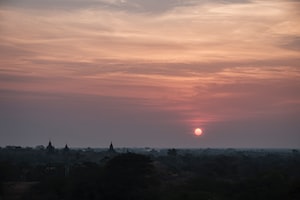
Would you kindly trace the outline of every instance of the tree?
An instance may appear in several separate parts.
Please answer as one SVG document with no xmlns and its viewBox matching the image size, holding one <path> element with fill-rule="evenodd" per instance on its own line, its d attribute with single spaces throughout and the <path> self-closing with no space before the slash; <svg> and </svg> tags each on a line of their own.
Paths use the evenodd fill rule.
<svg viewBox="0 0 300 200">
<path fill-rule="evenodd" d="M 167 153 L 169 157 L 170 156 L 177 156 L 177 150 L 173 148 L 172 149 L 168 149 Z"/>
<path fill-rule="evenodd" d="M 145 192 L 150 186 L 154 184 L 155 180 L 154 175 L 154 168 L 152 164 L 152 160 L 147 156 L 131 153 L 127 153 L 125 154 L 121 154 L 113 158 L 108 162 L 106 166 L 105 181 L 103 190 L 105 195 L 107 199 L 143 199 L 142 196 L 145 197 Z"/>
</svg>

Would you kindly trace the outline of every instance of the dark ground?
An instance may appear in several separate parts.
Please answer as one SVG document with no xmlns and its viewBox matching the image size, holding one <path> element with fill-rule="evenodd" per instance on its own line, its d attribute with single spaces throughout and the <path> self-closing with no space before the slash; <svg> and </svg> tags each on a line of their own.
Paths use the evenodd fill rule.
<svg viewBox="0 0 300 200">
<path fill-rule="evenodd" d="M 0 149 L 0 200 L 54 200 L 58 199 L 71 200 L 119 200 L 141 200 L 145 199 L 178 200 L 182 199 L 187 200 L 206 200 L 210 199 L 217 200 L 240 200 L 255 199 L 257 200 L 275 199 L 300 200 L 300 153 L 296 150 L 273 151 L 267 150 L 237 150 L 233 149 L 227 150 L 181 150 L 171 149 L 163 151 L 150 151 L 138 153 L 118 153 L 114 151 L 74 150 L 65 149 L 57 150 L 22 148 L 13 147 Z"/>
</svg>

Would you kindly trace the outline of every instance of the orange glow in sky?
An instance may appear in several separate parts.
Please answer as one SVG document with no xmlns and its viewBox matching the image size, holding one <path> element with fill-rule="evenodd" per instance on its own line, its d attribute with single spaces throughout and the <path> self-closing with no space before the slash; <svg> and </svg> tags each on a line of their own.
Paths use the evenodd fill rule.
<svg viewBox="0 0 300 200">
<path fill-rule="evenodd" d="M 2 116 L 7 122 L 0 132 L 13 132 L 17 136 L 18 130 L 11 129 L 7 124 L 26 124 L 18 114 L 37 109 L 35 113 L 28 114 L 24 119 L 39 118 L 38 111 L 48 112 L 52 107 L 59 107 L 58 112 L 48 116 L 44 121 L 31 126 L 36 128 L 24 128 L 24 132 L 41 132 L 40 127 L 50 127 L 44 137 L 49 139 L 52 130 L 65 130 L 72 133 L 71 124 L 56 122 L 55 116 L 62 116 L 61 112 L 65 112 L 71 118 L 76 116 L 76 125 L 84 124 L 96 133 L 105 131 L 107 141 L 111 141 L 109 134 L 115 134 L 115 125 L 107 122 L 102 126 L 96 124 L 95 115 L 100 119 L 119 123 L 128 128 L 129 132 L 135 132 L 130 120 L 141 119 L 139 123 L 149 127 L 148 138 L 153 127 L 165 127 L 180 126 L 183 133 L 201 124 L 207 129 L 214 128 L 217 134 L 225 129 L 216 127 L 228 122 L 228 127 L 233 127 L 246 119 L 263 128 L 259 129 L 263 133 L 273 130 L 270 124 L 281 121 L 281 127 L 290 127 L 285 117 L 294 119 L 299 116 L 300 108 L 300 27 L 299 2 L 282 0 L 270 1 L 218 1 L 170 0 L 166 1 L 126 0 L 67 0 L 57 1 L 19 0 L 12 2 L 7 1 L 0 4 L 0 108 L 8 109 Z M 279 136 L 286 141 L 283 146 L 298 139 L 298 128 L 293 128 L 290 137 Z M 159 136 L 154 134 L 152 143 L 154 147 Z M 13 140 L 3 136 L 0 140 L 8 143 Z M 178 134 L 177 146 L 181 146 L 182 136 Z M 151 138 L 143 140 L 140 145 L 147 145 Z M 244 146 L 252 139 L 241 139 Z M 231 128 L 242 133 L 244 128 Z M 280 140 L 269 145 L 281 145 Z M 268 119 L 264 125 L 259 123 Z M 87 112 L 85 117 L 79 114 Z M 191 141 L 191 146 L 198 146 Z M 294 143 L 289 146 L 299 146 Z M 170 127 L 169 133 L 173 132 Z"/>
</svg>

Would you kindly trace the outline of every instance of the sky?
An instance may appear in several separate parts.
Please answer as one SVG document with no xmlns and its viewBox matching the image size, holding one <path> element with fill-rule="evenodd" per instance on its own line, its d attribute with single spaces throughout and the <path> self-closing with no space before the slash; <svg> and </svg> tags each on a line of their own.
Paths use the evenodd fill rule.
<svg viewBox="0 0 300 200">
<path fill-rule="evenodd" d="M 0 146 L 13 145 L 29 146 L 46 145 L 50 139 L 55 146 L 62 147 L 67 143 L 70 147 L 106 147 L 112 142 L 117 147 L 216 148 L 300 148 L 300 1 L 294 0 L 99 0 L 0 0 Z M 194 130 L 199 126 L 203 131 L 202 136 L 194 136 Z"/>
</svg>

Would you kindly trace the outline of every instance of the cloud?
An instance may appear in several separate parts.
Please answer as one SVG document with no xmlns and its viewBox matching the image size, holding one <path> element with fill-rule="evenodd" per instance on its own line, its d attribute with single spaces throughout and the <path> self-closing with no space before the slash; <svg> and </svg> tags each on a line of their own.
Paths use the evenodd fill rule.
<svg viewBox="0 0 300 200">
<path fill-rule="evenodd" d="M 165 11 L 158 13 L 153 12 L 151 16 L 137 12 L 122 10 L 112 10 L 108 7 L 97 7 L 93 9 L 85 9 L 79 6 L 77 10 L 72 11 L 49 9 L 45 11 L 40 9 L 24 10 L 17 8 L 2 8 L 3 19 L 0 23 L 2 36 L 1 43 L 35 53 L 32 57 L 36 59 L 55 60 L 64 60 L 93 61 L 101 59 L 137 60 L 141 62 L 147 60 L 151 57 L 151 61 L 158 62 L 207 62 L 238 61 L 255 59 L 266 60 L 287 57 L 294 60 L 298 55 L 285 49 L 278 49 L 278 35 L 293 33 L 296 38 L 299 33 L 297 26 L 298 15 L 294 12 L 290 12 L 291 8 L 289 2 L 233 1 L 190 1 L 189 6 L 183 5 L 174 6 L 171 0 L 160 4 L 147 1 L 129 1 L 151 10 L 157 9 L 147 5 L 153 3 L 153 7 L 165 3 Z M 115 1 L 111 2 L 90 1 L 96 3 L 104 3 L 113 5 L 124 4 L 128 2 Z M 23 60 L 25 56 L 19 55 L 16 59 Z"/>
<path fill-rule="evenodd" d="M 183 7 L 200 5 L 212 3 L 233 4 L 248 3 L 251 1 L 247 0 L 210 0 L 166 0 L 162 1 L 158 0 L 154 0 L 150 1 L 146 0 L 87 0 L 21 0 L 12 0 L 10 1 L 3 1 L 1 5 L 11 6 L 19 8 L 36 9 L 40 9 L 47 10 L 51 9 L 60 10 L 70 10 L 101 9 L 105 9 L 115 11 L 125 11 L 131 13 L 141 13 L 154 14 L 163 13 L 173 9 L 177 7 Z"/>
<path fill-rule="evenodd" d="M 63 105 L 73 102 L 78 113 L 87 109 L 101 119 L 101 114 L 94 113 L 89 105 L 99 108 L 99 112 L 118 121 L 125 120 L 124 124 L 128 129 L 133 130 L 128 113 L 151 115 L 140 121 L 150 127 L 161 120 L 165 122 L 169 118 L 173 122 L 189 128 L 198 125 L 210 126 L 212 124 L 249 118 L 253 121 L 283 114 L 297 115 L 300 97 L 296 91 L 300 90 L 299 77 L 299 13 L 295 8 L 300 4 L 295 1 L 223 1 L 219 0 L 187 1 L 107 0 L 91 1 L 75 0 L 49 1 L 24 0 L 2 2 L 0 10 L 1 14 L 0 29 L 0 97 L 6 101 L 2 106 L 11 108 L 24 101 L 30 107 L 34 107 L 31 101 L 41 105 L 45 111 L 55 104 L 65 113 L 72 112 L 72 108 L 63 109 Z M 164 116 L 160 119 L 158 112 Z M 109 129 L 114 125 L 110 124 Z"/>
<path fill-rule="evenodd" d="M 286 36 L 282 37 L 280 41 L 281 43 L 280 47 L 285 48 L 290 50 L 299 51 L 300 51 L 300 36 Z"/>
</svg>

